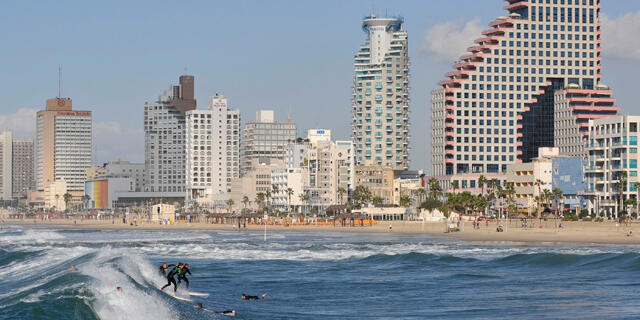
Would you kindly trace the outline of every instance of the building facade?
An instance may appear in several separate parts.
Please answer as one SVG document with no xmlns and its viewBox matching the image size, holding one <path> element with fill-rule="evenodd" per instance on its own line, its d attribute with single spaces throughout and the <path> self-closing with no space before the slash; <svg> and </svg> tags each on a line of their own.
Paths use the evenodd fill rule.
<svg viewBox="0 0 640 320">
<path fill-rule="evenodd" d="M 589 120 L 611 117 L 615 116 L 620 109 L 614 105 L 616 100 L 612 96 L 612 90 L 605 86 L 600 85 L 595 89 L 581 89 L 578 85 L 572 84 L 568 88 L 556 91 L 554 101 L 555 106 L 554 111 L 554 146 L 558 147 L 560 154 L 565 156 L 587 158 L 586 147 L 588 142 L 589 130 L 588 132 Z"/>
<path fill-rule="evenodd" d="M 354 58 L 354 80 L 352 98 L 352 140 L 355 147 L 356 165 L 373 166 L 387 166 L 399 170 L 406 170 L 409 166 L 408 154 L 409 132 L 409 77 L 408 34 L 403 28 L 403 18 L 378 18 L 374 15 L 364 18 L 362 29 L 367 35 L 367 39 Z"/>
<path fill-rule="evenodd" d="M 241 171 L 242 175 L 253 169 L 252 164 L 263 162 L 267 159 L 284 160 L 285 154 L 285 146 L 295 141 L 297 133 L 296 123 L 290 120 L 283 122 L 275 121 L 275 112 L 272 110 L 261 110 L 256 113 L 256 120 L 252 120 L 247 122 L 242 129 L 241 136 L 241 147 L 240 151 Z"/>
<path fill-rule="evenodd" d="M 129 178 L 131 184 L 129 189 L 134 192 L 142 192 L 144 189 L 145 167 L 145 163 L 133 163 L 129 161 L 125 160 L 118 160 L 110 162 L 104 164 L 105 176 L 115 178 Z"/>
<path fill-rule="evenodd" d="M 393 204 L 394 188 L 394 181 L 398 176 L 399 172 L 394 170 L 392 167 L 376 166 L 355 166 L 354 170 L 355 186 L 365 186 L 371 193 L 371 198 L 379 197 L 383 200 L 383 204 Z"/>
<path fill-rule="evenodd" d="M 589 135 L 589 141 L 586 148 L 588 156 L 585 171 L 587 182 L 587 194 L 589 198 L 589 205 L 592 216 L 607 213 L 617 216 L 618 212 L 622 211 L 619 204 L 620 196 L 625 200 L 637 196 L 637 185 L 640 181 L 638 177 L 638 163 L 640 159 L 638 148 L 640 116 L 618 116 L 601 119 L 590 120 L 588 129 Z M 622 173 L 626 174 L 626 182 L 622 187 L 622 195 L 619 184 Z"/>
<path fill-rule="evenodd" d="M 4 131 L 0 136 L 0 201 L 9 201 L 13 199 L 12 177 L 13 173 L 13 155 L 12 153 L 13 135 L 11 131 Z"/>
<path fill-rule="evenodd" d="M 508 165 L 533 158 L 539 146 L 553 146 L 554 91 L 574 84 L 585 90 L 597 89 L 601 76 L 601 44 L 600 1 L 522 1 L 510 0 L 504 8 L 509 15 L 498 17 L 482 35 L 453 66 L 455 70 L 446 74 L 449 79 L 438 83 L 442 88 L 432 91 L 432 169 L 444 188 L 449 189 L 451 180 L 476 181 L 480 175 L 506 175 Z M 526 134 L 533 142 L 525 146 Z M 525 147 L 533 150 L 531 154 L 525 154 Z"/>
<path fill-rule="evenodd" d="M 341 204 L 347 202 L 351 191 L 354 185 L 354 149 L 351 141 L 331 141 L 331 130 L 319 129 L 313 129 L 308 131 L 307 142 L 305 149 L 304 159 L 306 160 L 303 167 L 306 175 L 304 185 L 304 191 L 308 197 L 308 203 L 311 208 L 315 208 L 319 212 L 323 212 L 326 207 L 333 204 Z"/>
<path fill-rule="evenodd" d="M 217 95 L 210 98 L 208 110 L 195 110 L 187 112 L 186 137 L 187 149 L 187 167 L 186 171 L 187 181 L 187 199 L 207 199 L 211 201 L 226 201 L 232 187 L 232 181 L 239 178 L 240 140 L 240 111 L 228 108 L 226 96 Z"/>
<path fill-rule="evenodd" d="M 14 199 L 22 199 L 26 198 L 29 191 L 33 189 L 34 177 L 34 141 L 30 139 L 24 140 L 13 140 L 12 151 L 12 190 Z"/>
<path fill-rule="evenodd" d="M 37 112 L 36 127 L 37 131 L 36 140 L 36 187 L 37 191 L 43 191 L 48 184 L 58 181 L 65 181 L 67 191 L 74 197 L 74 201 L 78 201 L 83 194 L 86 171 L 92 164 L 92 111 L 78 111 L 72 109 L 72 98 L 55 98 L 46 100 L 46 109 Z"/>
<path fill-rule="evenodd" d="M 179 78 L 179 84 L 174 84 L 157 99 L 156 103 L 145 103 L 144 110 L 145 154 L 145 191 L 151 192 L 186 193 L 185 174 L 186 162 L 185 141 L 186 127 L 185 115 L 187 111 L 196 109 L 196 101 L 194 97 L 194 76 L 184 75 Z"/>
</svg>

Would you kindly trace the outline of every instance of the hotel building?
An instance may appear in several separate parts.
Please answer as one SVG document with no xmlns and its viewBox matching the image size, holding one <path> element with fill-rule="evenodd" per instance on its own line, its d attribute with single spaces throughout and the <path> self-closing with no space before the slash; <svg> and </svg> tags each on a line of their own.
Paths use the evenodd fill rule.
<svg viewBox="0 0 640 320">
<path fill-rule="evenodd" d="M 360 48 L 354 59 L 354 80 L 352 98 L 352 140 L 354 145 L 356 165 L 389 167 L 401 171 L 409 168 L 409 75 L 408 36 L 403 27 L 403 18 L 378 18 L 373 15 L 364 19 L 362 29 L 367 35 L 366 41 Z"/>
<path fill-rule="evenodd" d="M 55 98 L 46 100 L 46 109 L 37 112 L 36 125 L 37 132 L 36 139 L 36 191 L 44 191 L 48 185 L 57 181 L 66 181 L 66 191 L 74 197 L 73 201 L 77 202 L 84 193 L 84 183 L 87 169 L 92 165 L 92 111 L 80 111 L 72 109 L 72 98 Z"/>
<path fill-rule="evenodd" d="M 223 205 L 231 191 L 232 180 L 239 178 L 240 119 L 240 110 L 228 109 L 227 98 L 217 94 L 209 99 L 209 108 L 205 110 L 196 110 L 188 111 L 186 115 L 186 154 L 187 160 L 186 173 L 187 199 L 206 199 L 219 202 Z"/>
<path fill-rule="evenodd" d="M 446 74 L 449 79 L 438 83 L 442 88 L 432 91 L 432 163 L 433 175 L 437 177 L 444 189 L 450 189 L 452 181 L 458 181 L 462 189 L 479 189 L 476 183 L 480 175 L 504 180 L 508 165 L 536 158 L 538 147 L 554 147 L 555 92 L 571 86 L 594 95 L 601 94 L 593 91 L 603 89 L 598 85 L 601 77 L 601 25 L 599 18 L 601 6 L 599 0 L 529 1 L 509 0 L 505 8 L 509 15 L 496 18 L 482 34 L 453 67 L 455 70 Z M 564 93 L 569 96 L 575 93 Z M 589 107 L 600 107 L 596 104 Z M 559 140 L 566 138 L 558 136 Z"/>
</svg>

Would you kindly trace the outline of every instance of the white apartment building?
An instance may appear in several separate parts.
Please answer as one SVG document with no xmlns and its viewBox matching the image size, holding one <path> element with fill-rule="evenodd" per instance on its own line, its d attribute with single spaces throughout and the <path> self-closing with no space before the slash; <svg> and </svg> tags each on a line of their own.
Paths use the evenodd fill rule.
<svg viewBox="0 0 640 320">
<path fill-rule="evenodd" d="M 284 168 L 271 169 L 271 187 L 278 187 L 278 192 L 273 194 L 272 195 L 272 204 L 282 212 L 290 212 L 290 208 L 294 208 L 294 212 L 303 212 L 299 209 L 304 204 L 300 198 L 300 195 L 304 194 L 304 183 L 306 176 L 306 171 L 300 167 L 288 167 Z M 292 191 L 290 198 L 288 191 L 289 187 Z"/>
<path fill-rule="evenodd" d="M 283 161 L 285 156 L 285 146 L 295 141 L 297 132 L 296 123 L 290 120 L 280 122 L 275 120 L 275 112 L 272 110 L 261 110 L 256 113 L 256 120 L 252 120 L 247 122 L 242 129 L 241 133 L 240 160 L 241 176 L 253 169 L 252 164 L 264 162 L 268 159 Z"/>
<path fill-rule="evenodd" d="M 169 89 L 162 94 L 155 103 L 144 103 L 145 157 L 145 192 L 165 192 L 168 196 L 186 192 L 185 173 L 186 163 L 185 140 L 186 129 L 185 112 L 196 109 L 196 101 L 194 97 L 194 76 L 182 75 L 180 79 L 180 83 L 171 85 Z"/>
<path fill-rule="evenodd" d="M 216 202 L 221 206 L 228 199 L 232 188 L 232 181 L 239 178 L 240 134 L 240 111 L 229 109 L 226 96 L 217 94 L 209 99 L 209 108 L 205 110 L 196 110 L 188 111 L 186 115 L 186 153 L 187 160 L 186 177 L 187 195 L 188 199 L 205 199 Z"/>
<path fill-rule="evenodd" d="M 516 205 L 520 208 L 532 208 L 536 205 L 534 199 L 546 190 L 553 191 L 553 158 L 559 156 L 559 152 L 558 148 L 544 148 L 539 152 L 540 156 L 532 162 L 512 164 L 508 166 L 506 179 L 507 183 L 514 183 L 515 197 Z M 534 183 L 538 180 L 542 181 L 542 185 L 538 188 Z M 533 214 L 535 209 L 531 209 Z"/>
<path fill-rule="evenodd" d="M 627 173 L 627 182 L 624 187 L 623 200 L 637 196 L 638 170 L 638 163 L 640 159 L 638 151 L 640 116 L 617 116 L 602 119 L 590 120 L 588 128 L 589 136 L 589 142 L 586 148 L 588 154 L 585 172 L 587 180 L 587 193 L 592 214 L 599 214 L 605 212 L 616 215 L 620 211 L 619 202 L 620 197 L 619 178 L 622 171 Z"/>
<path fill-rule="evenodd" d="M 440 181 L 442 187 L 449 190 L 451 181 L 458 180 L 469 188 L 473 188 L 480 175 L 503 180 L 509 164 L 535 159 L 538 147 L 552 147 L 554 143 L 554 92 L 574 84 L 585 90 L 597 89 L 601 78 L 601 24 L 599 17 L 601 6 L 599 0 L 580 1 L 576 0 L 552 1 L 535 0 L 525 1 L 509 0 L 505 8 L 506 14 L 489 23 L 489 28 L 467 49 L 468 53 L 453 65 L 454 70 L 445 74 L 448 79 L 437 84 L 443 88 L 432 91 L 432 125 L 431 140 L 432 172 Z"/>
<path fill-rule="evenodd" d="M 408 34 L 403 28 L 403 18 L 379 18 L 372 15 L 364 19 L 362 29 L 367 35 L 367 39 L 354 58 L 354 80 L 352 98 L 352 137 L 357 165 L 372 166 L 389 166 L 397 170 L 408 170 L 409 138 L 409 75 Z"/>
</svg>

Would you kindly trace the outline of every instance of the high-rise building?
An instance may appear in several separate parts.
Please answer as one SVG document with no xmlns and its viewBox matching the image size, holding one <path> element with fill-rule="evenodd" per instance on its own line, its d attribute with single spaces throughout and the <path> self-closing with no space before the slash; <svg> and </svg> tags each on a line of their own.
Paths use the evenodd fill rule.
<svg viewBox="0 0 640 320">
<path fill-rule="evenodd" d="M 12 190 L 14 199 L 19 198 L 26 198 L 29 190 L 33 189 L 34 177 L 33 173 L 34 171 L 34 142 L 30 138 L 25 140 L 13 140 L 12 154 L 13 158 L 12 163 Z"/>
<path fill-rule="evenodd" d="M 620 208 L 620 197 L 623 201 L 637 196 L 637 188 L 640 181 L 638 177 L 638 165 L 640 161 L 640 154 L 638 150 L 638 143 L 640 139 L 640 116 L 617 116 L 599 119 L 590 120 L 588 124 L 589 139 L 586 148 L 588 156 L 585 171 L 587 186 L 587 194 L 589 198 L 589 206 L 591 214 L 601 216 L 601 212 L 617 216 L 620 211 L 626 210 L 626 208 Z M 626 173 L 626 183 L 620 186 L 620 177 L 623 172 Z"/>
<path fill-rule="evenodd" d="M 446 74 L 449 80 L 438 82 L 442 88 L 432 91 L 432 174 L 438 177 L 444 188 L 451 188 L 451 181 L 457 181 L 461 188 L 479 188 L 476 183 L 480 175 L 490 178 L 504 179 L 508 164 L 520 162 L 535 157 L 539 147 L 554 147 L 554 92 L 572 84 L 586 90 L 597 89 L 601 76 L 601 24 L 599 20 L 600 0 L 578 1 L 548 1 L 536 0 L 526 1 L 508 0 L 509 4 L 503 8 L 508 11 L 508 16 L 497 17 L 468 50 L 470 54 L 465 55 L 453 66 L 456 70 Z M 525 155 L 525 149 L 533 150 Z M 532 142 L 525 145 L 527 139 Z"/>
<path fill-rule="evenodd" d="M 186 146 L 187 159 L 186 174 L 187 198 L 192 199 L 205 198 L 211 201 L 221 201 L 223 205 L 231 191 L 232 180 L 239 178 L 240 122 L 240 111 L 228 108 L 227 100 L 225 96 L 217 94 L 209 99 L 209 108 L 205 110 L 196 110 L 188 111 L 186 115 Z"/>
<path fill-rule="evenodd" d="M 11 131 L 4 131 L 0 136 L 0 200 L 5 201 L 12 200 L 13 196 L 12 181 L 12 171 L 13 165 L 12 163 L 13 159 L 12 150 L 13 136 Z"/>
<path fill-rule="evenodd" d="M 364 18 L 362 29 L 367 35 L 367 39 L 354 58 L 354 78 L 352 102 L 352 139 L 355 149 L 356 165 L 373 166 L 387 166 L 399 170 L 406 170 L 409 166 L 408 154 L 409 132 L 409 75 L 408 36 L 403 27 L 403 18 L 378 18 L 374 15 Z"/>
<path fill-rule="evenodd" d="M 283 161 L 286 153 L 285 146 L 295 141 L 297 132 L 296 123 L 290 120 L 283 122 L 275 121 L 275 114 L 273 110 L 261 110 L 256 113 L 256 120 L 252 120 L 247 122 L 242 129 L 241 134 L 240 160 L 241 164 L 241 174 L 243 175 L 255 168 L 253 164 L 267 162 L 271 159 Z"/>
<path fill-rule="evenodd" d="M 78 201 L 84 193 L 84 183 L 87 169 L 92 165 L 92 111 L 80 111 L 72 109 L 72 98 L 55 98 L 46 100 L 46 109 L 37 112 L 36 129 L 37 127 L 36 146 L 36 189 L 43 192 L 48 185 L 57 181 L 66 181 L 66 191 L 74 197 L 73 201 Z"/>
<path fill-rule="evenodd" d="M 179 84 L 174 84 L 160 96 L 155 103 L 144 103 L 145 157 L 145 192 L 163 192 L 184 193 L 186 189 L 185 180 L 186 157 L 185 146 L 185 115 L 187 111 L 196 109 L 196 101 L 194 97 L 194 76 L 184 75 L 179 78 Z"/>
</svg>

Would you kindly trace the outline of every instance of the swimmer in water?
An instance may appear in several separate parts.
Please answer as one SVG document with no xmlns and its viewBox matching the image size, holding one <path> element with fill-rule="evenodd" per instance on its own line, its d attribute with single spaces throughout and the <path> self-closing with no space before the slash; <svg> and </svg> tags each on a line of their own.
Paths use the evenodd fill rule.
<svg viewBox="0 0 640 320">
<path fill-rule="evenodd" d="M 216 314 L 219 314 L 229 316 L 234 316 L 236 315 L 236 311 L 234 310 L 227 310 L 219 312 L 213 311 L 214 310 L 205 309 L 202 304 L 203 303 L 197 303 L 195 307 L 202 310 L 212 312 Z"/>
<path fill-rule="evenodd" d="M 75 265 L 71 265 L 70 270 L 73 271 L 77 271 L 77 269 Z"/>
</svg>

